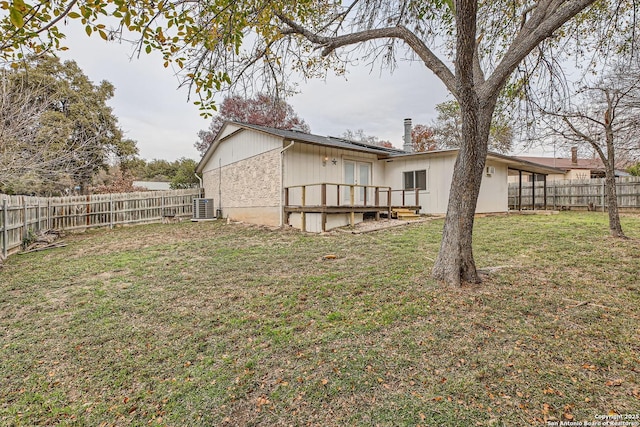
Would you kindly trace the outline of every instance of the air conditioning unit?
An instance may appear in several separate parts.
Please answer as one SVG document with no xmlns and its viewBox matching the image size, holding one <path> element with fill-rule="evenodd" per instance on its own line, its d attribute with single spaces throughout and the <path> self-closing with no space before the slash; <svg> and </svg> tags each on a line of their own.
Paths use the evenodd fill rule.
<svg viewBox="0 0 640 427">
<path fill-rule="evenodd" d="M 487 166 L 486 169 L 486 176 L 493 176 L 491 175 L 495 174 L 495 167 L 491 166 Z"/>
<path fill-rule="evenodd" d="M 214 203 L 213 199 L 199 198 L 195 198 L 193 201 L 193 220 L 213 219 L 215 218 L 214 211 Z"/>
</svg>

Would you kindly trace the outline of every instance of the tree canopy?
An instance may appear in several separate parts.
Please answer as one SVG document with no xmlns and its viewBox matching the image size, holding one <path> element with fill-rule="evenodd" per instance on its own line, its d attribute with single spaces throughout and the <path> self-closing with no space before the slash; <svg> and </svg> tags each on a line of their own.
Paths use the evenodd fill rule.
<svg viewBox="0 0 640 427">
<path fill-rule="evenodd" d="M 0 147 L 2 151 L 0 162 L 4 167 L 0 175 L 0 189 L 6 192 L 31 193 L 56 193 L 66 189 L 85 186 L 90 183 L 94 173 L 108 165 L 109 161 L 128 157 L 137 154 L 136 142 L 124 138 L 110 107 L 105 103 L 114 95 L 114 87 L 106 80 L 95 86 L 73 61 L 62 62 L 54 57 L 46 55 L 20 62 L 17 68 L 3 70 L 1 76 L 2 106 L 0 128 Z"/>
<path fill-rule="evenodd" d="M 433 126 L 434 136 L 436 144 L 440 148 L 452 148 L 459 147 L 463 138 L 462 131 L 462 122 L 460 114 L 460 105 L 455 101 L 448 101 L 437 105 L 436 110 L 438 114 Z M 510 151 L 512 147 L 513 137 L 513 131 L 508 119 L 505 115 L 499 114 L 494 114 L 490 129 L 489 140 L 488 144 L 490 150 L 502 153 L 506 153 Z"/>
<path fill-rule="evenodd" d="M 290 129 L 297 128 L 308 133 L 310 129 L 303 119 L 299 118 L 292 106 L 285 101 L 265 94 L 259 94 L 251 98 L 246 98 L 238 95 L 226 97 L 219 108 L 219 113 L 214 116 L 208 130 L 201 130 L 198 134 L 199 139 L 194 145 L 202 155 L 206 152 L 223 125 L 228 120 L 280 129 Z"/>
</svg>

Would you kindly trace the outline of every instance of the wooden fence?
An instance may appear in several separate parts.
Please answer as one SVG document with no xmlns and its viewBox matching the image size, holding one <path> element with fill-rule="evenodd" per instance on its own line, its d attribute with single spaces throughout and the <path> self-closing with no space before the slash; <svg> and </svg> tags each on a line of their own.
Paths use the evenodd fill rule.
<svg viewBox="0 0 640 427">
<path fill-rule="evenodd" d="M 546 203 L 547 209 L 577 209 L 606 210 L 605 183 L 605 178 L 596 179 L 547 181 Z M 616 186 L 618 206 L 623 209 L 640 209 L 640 177 L 618 177 L 616 181 Z M 522 183 L 522 209 L 534 209 L 534 202 L 532 196 L 533 182 Z M 509 208 L 514 209 L 519 209 L 519 183 L 509 183 Z M 545 205 L 544 196 L 544 182 L 535 182 L 535 209 L 543 209 Z"/>
<path fill-rule="evenodd" d="M 45 198 L 39 197 L 0 195 L 0 245 L 2 257 L 6 258 L 9 253 L 18 250 L 28 232 L 51 229 L 73 230 L 145 223 L 160 222 L 167 217 L 191 217 L 193 208 L 193 199 L 201 196 L 201 189 L 188 189 L 186 190 L 157 191 Z"/>
</svg>

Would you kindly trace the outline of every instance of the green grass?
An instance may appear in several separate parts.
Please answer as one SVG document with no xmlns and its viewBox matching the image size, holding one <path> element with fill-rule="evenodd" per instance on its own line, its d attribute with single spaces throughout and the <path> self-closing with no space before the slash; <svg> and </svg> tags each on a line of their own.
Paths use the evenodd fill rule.
<svg viewBox="0 0 640 427">
<path fill-rule="evenodd" d="M 11 257 L 0 272 L 0 425 L 120 426 L 127 425 L 205 426 L 224 425 L 511 426 L 546 425 L 547 420 L 592 422 L 609 413 L 636 414 L 640 407 L 640 278 L 640 216 L 623 216 L 623 225 L 631 240 L 609 239 L 606 217 L 598 213 L 564 213 L 552 216 L 496 216 L 476 219 L 474 242 L 477 267 L 500 267 L 480 286 L 451 289 L 430 280 L 430 271 L 439 246 L 442 220 L 361 235 L 337 233 L 323 236 L 220 223 L 188 223 L 144 226 L 68 236 L 65 248 Z M 329 253 L 338 255 L 336 260 L 322 260 Z"/>
</svg>

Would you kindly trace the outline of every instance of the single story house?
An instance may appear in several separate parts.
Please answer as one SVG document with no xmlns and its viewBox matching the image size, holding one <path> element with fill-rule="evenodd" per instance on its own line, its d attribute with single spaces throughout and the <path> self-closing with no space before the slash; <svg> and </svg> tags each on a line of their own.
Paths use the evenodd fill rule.
<svg viewBox="0 0 640 427">
<path fill-rule="evenodd" d="M 404 207 L 425 214 L 446 214 L 454 164 L 459 150 L 453 149 L 417 153 L 409 152 L 411 123 L 407 118 L 405 125 L 405 150 L 377 146 L 293 130 L 283 130 L 236 122 L 226 122 L 196 168 L 196 172 L 201 174 L 206 198 L 211 198 L 224 217 L 245 222 L 274 226 L 288 224 L 306 231 L 318 232 L 362 221 L 366 215 L 391 214 L 392 209 Z M 494 153 L 489 153 L 477 205 L 477 213 L 508 212 L 508 175 L 518 171 L 540 174 L 559 173 L 557 169 Z"/>
</svg>

